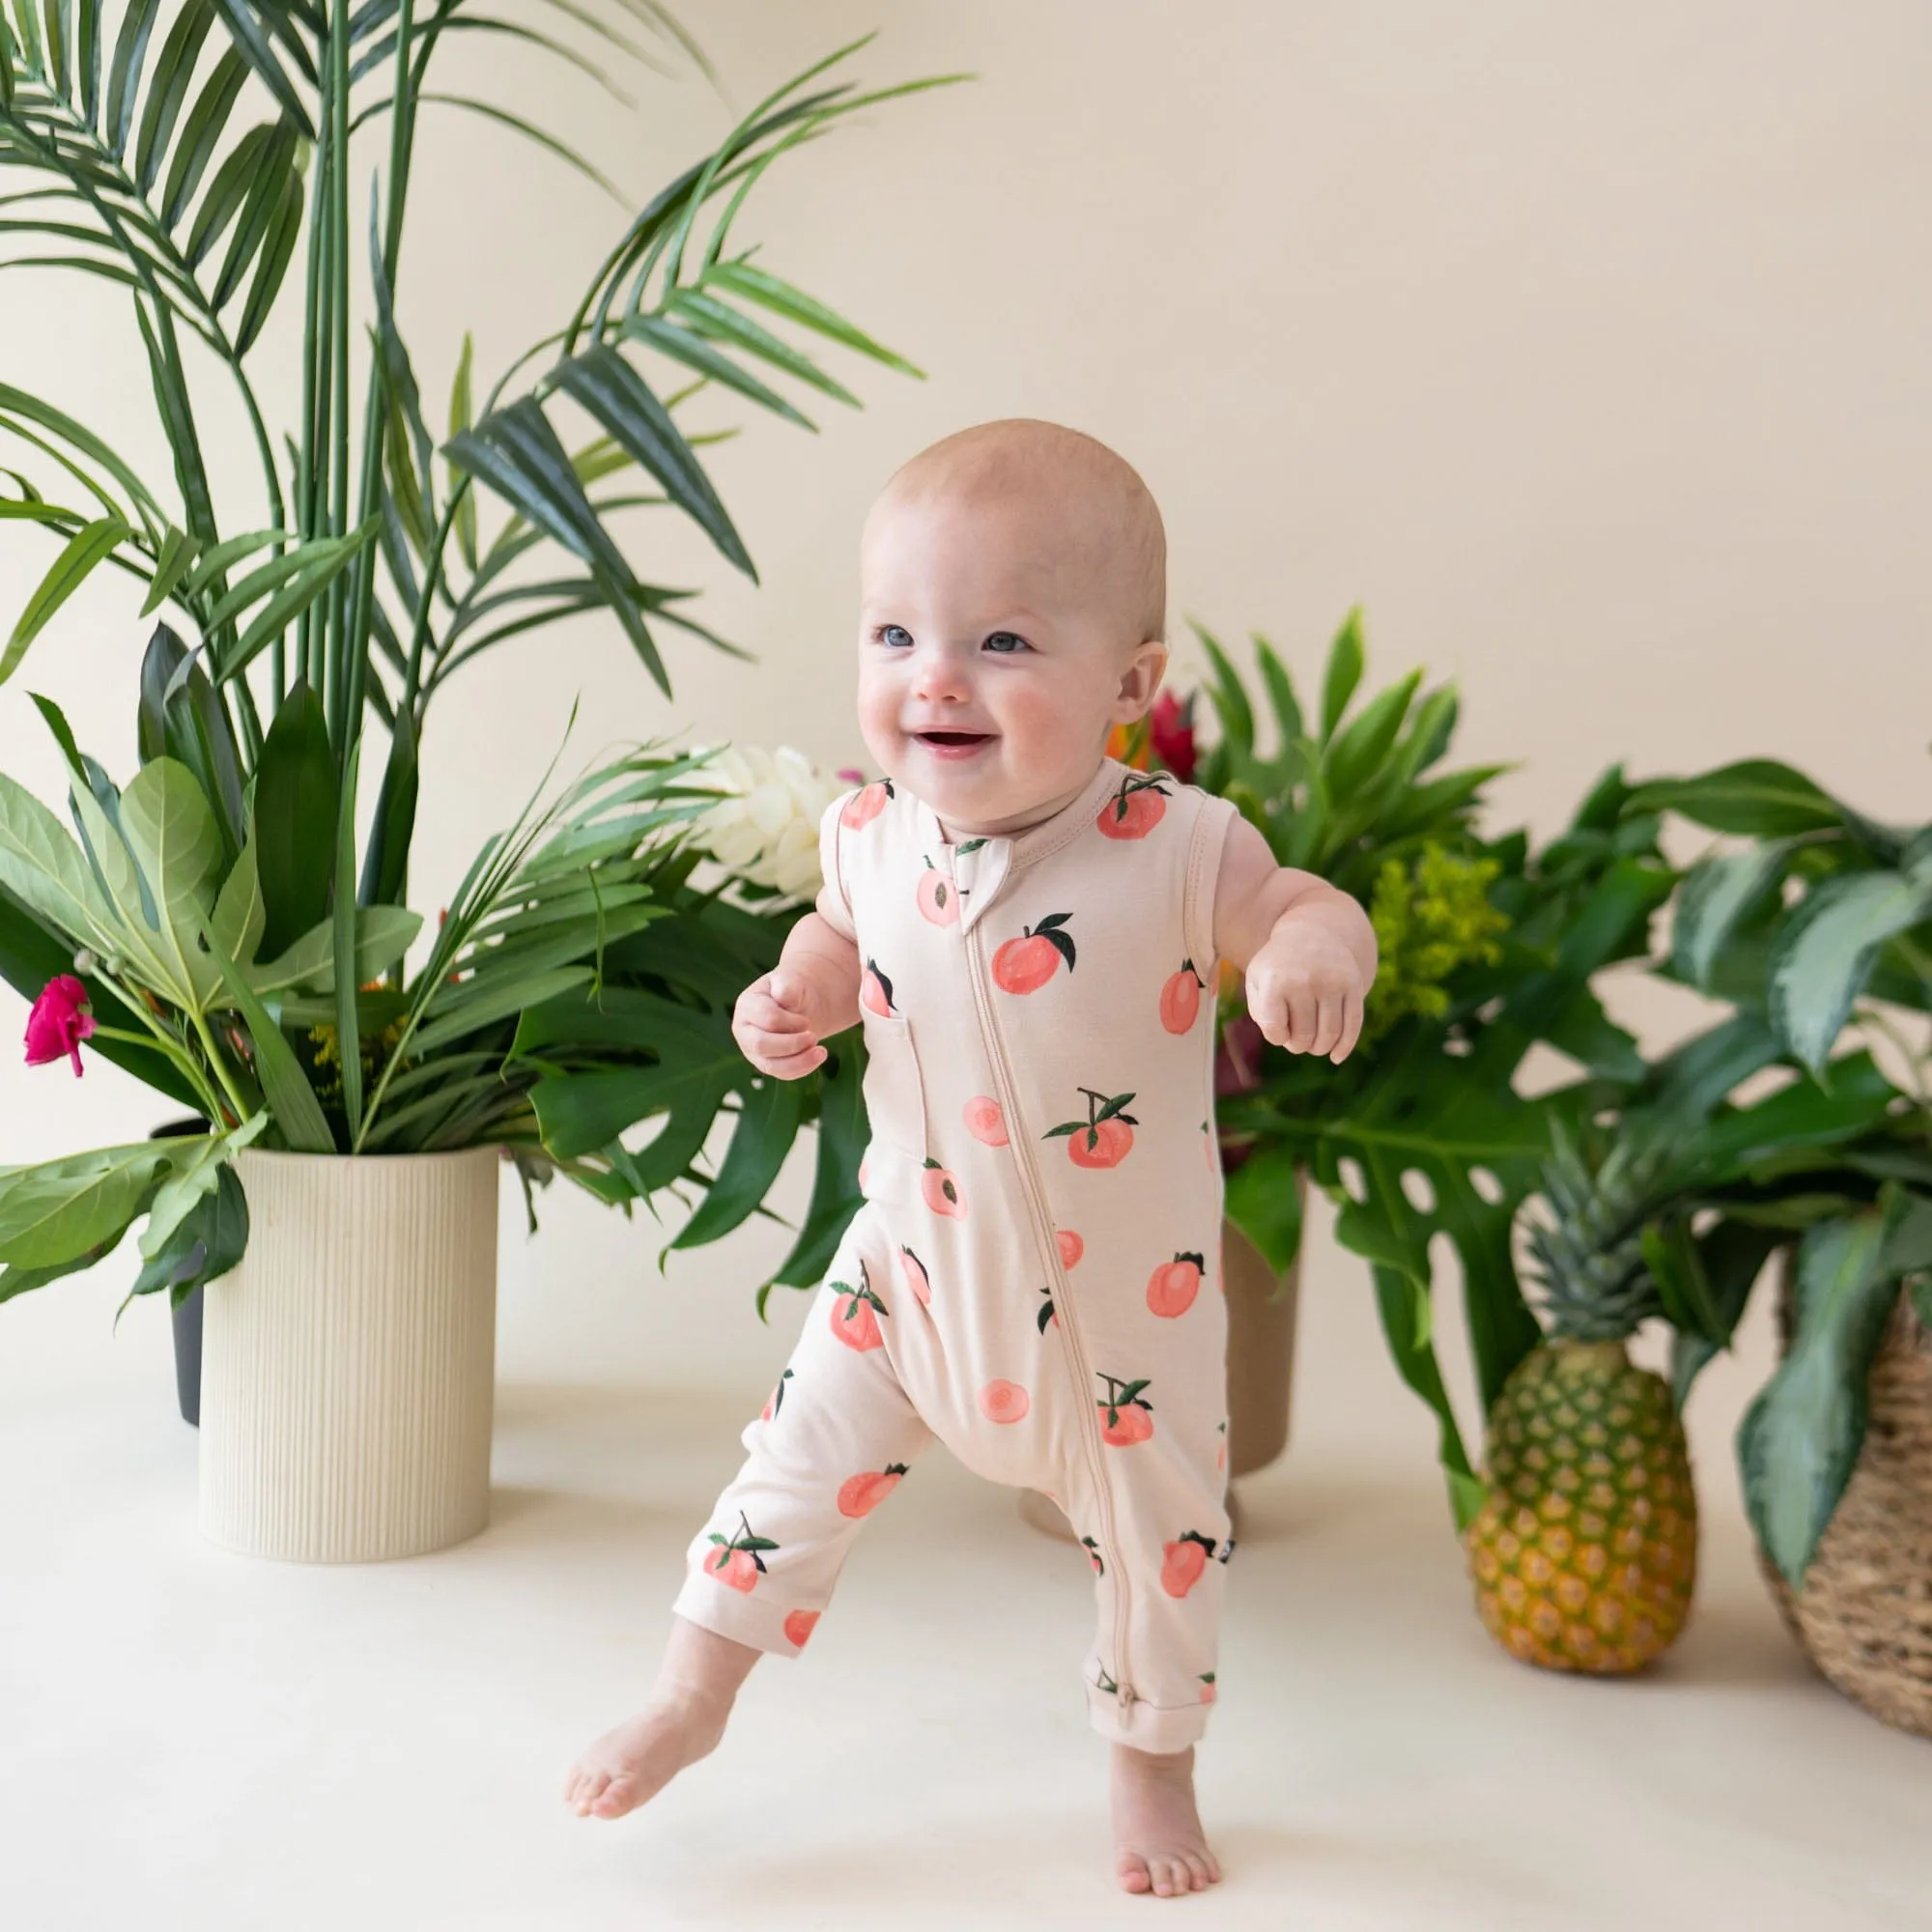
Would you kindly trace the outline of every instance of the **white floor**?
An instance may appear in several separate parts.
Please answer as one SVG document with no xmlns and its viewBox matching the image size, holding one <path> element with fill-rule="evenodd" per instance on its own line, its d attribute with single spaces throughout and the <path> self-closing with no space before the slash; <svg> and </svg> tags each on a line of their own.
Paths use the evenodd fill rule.
<svg viewBox="0 0 1932 1932">
<path fill-rule="evenodd" d="M 807 1659 L 760 1666 L 721 1752 L 621 1823 L 578 1820 L 559 1800 L 567 1763 L 646 1686 L 693 1524 L 737 1459 L 742 1400 L 519 1380 L 508 1362 L 499 1396 L 494 1523 L 471 1544 L 427 1559 L 366 1567 L 295 1567 L 233 1557 L 202 1542 L 194 1520 L 196 1435 L 173 1413 L 164 1319 L 143 1303 L 107 1344 L 113 1295 L 95 1283 L 0 1308 L 0 1925 L 8 1932 L 96 1932 L 96 1928 L 575 1932 L 671 1928 L 1115 1926 L 1179 1912 L 1201 1927 L 1647 1929 L 1932 1927 L 1932 1745 L 1885 1730 L 1816 1680 L 1787 1639 L 1751 1568 L 1719 1429 L 1706 1430 L 1704 1565 L 1693 1627 L 1653 1678 L 1614 1684 L 1563 1681 L 1509 1662 L 1478 1628 L 1407 1396 L 1370 1378 L 1344 1402 L 1310 1363 L 1375 1377 L 1373 1325 L 1316 1309 L 1306 1332 L 1297 1439 L 1285 1463 L 1247 1486 L 1214 1727 L 1201 1754 L 1201 1792 L 1227 1879 L 1214 1894 L 1168 1903 L 1112 1891 L 1099 1744 L 1084 1727 L 1077 1672 L 1091 1609 L 1085 1559 L 1021 1524 L 1013 1501 L 932 1454 L 869 1527 Z"/>
</svg>

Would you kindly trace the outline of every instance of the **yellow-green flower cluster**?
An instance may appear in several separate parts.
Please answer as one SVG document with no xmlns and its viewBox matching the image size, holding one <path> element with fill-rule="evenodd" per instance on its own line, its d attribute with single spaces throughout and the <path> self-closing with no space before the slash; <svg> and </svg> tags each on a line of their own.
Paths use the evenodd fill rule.
<svg viewBox="0 0 1932 1932">
<path fill-rule="evenodd" d="M 340 1065 L 338 1028 L 331 1023 L 322 1023 L 310 1029 L 307 1037 L 312 1049 L 317 1099 L 324 1105 L 343 1103 Z M 401 1023 L 396 1021 L 376 1036 L 363 1036 L 360 1042 L 365 1094 L 397 1045 L 401 1036 Z M 331 1077 L 324 1077 L 329 1068 L 336 1069 Z"/>
<path fill-rule="evenodd" d="M 1369 912 L 1379 951 L 1378 974 L 1368 998 L 1361 1042 L 1366 1046 L 1411 1013 L 1435 1019 L 1445 1012 L 1449 1002 L 1444 982 L 1466 962 L 1495 963 L 1502 955 L 1493 936 L 1509 928 L 1509 918 L 1490 903 L 1487 890 L 1501 869 L 1495 860 L 1463 858 L 1429 842 L 1410 868 L 1392 857 L 1379 867 Z"/>
</svg>

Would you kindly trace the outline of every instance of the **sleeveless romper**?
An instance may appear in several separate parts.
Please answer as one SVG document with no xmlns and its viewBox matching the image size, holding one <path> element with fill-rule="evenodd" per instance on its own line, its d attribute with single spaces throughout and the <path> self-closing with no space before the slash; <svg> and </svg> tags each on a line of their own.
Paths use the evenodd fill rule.
<svg viewBox="0 0 1932 1932">
<path fill-rule="evenodd" d="M 1105 758 L 1077 801 L 1018 836 L 948 841 L 931 808 L 889 780 L 835 799 L 820 823 L 823 865 L 860 954 L 870 1135 L 859 1173 L 865 1201 L 843 1236 L 789 1363 L 761 1414 L 743 1431 L 747 1459 L 692 1546 L 677 1613 L 753 1647 L 795 1656 L 829 1599 L 859 1528 L 935 1434 L 972 1470 L 1049 1494 L 1071 1520 L 1094 1572 L 1099 1625 L 1083 1668 L 1091 1722 L 1107 1737 L 1153 1751 L 1179 1751 L 1201 1735 L 1214 1695 L 1218 1609 L 1232 1545 L 1226 1496 L 1226 1317 L 1220 1249 L 1224 1189 L 1213 1124 L 1213 887 L 1233 805 L 1197 788 Z"/>
</svg>

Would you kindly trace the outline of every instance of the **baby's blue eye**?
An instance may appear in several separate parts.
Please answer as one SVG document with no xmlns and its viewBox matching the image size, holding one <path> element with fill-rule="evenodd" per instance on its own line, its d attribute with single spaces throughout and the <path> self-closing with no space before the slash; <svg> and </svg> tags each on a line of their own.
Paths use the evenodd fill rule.
<svg viewBox="0 0 1932 1932">
<path fill-rule="evenodd" d="M 1015 634 L 1003 631 L 990 634 L 985 641 L 988 648 L 1000 654 L 1014 654 L 1032 647 Z"/>
<path fill-rule="evenodd" d="M 913 640 L 909 633 L 902 627 L 895 625 L 885 625 L 879 634 L 882 642 L 893 648 L 900 648 L 912 644 Z"/>
</svg>

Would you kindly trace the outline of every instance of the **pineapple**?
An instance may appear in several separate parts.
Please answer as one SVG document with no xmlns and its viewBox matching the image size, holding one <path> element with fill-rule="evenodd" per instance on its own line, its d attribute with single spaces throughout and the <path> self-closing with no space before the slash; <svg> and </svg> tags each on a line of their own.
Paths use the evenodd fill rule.
<svg viewBox="0 0 1932 1932">
<path fill-rule="evenodd" d="M 1691 1469 L 1671 1388 L 1662 1377 L 1630 1362 L 1625 1343 L 1642 1321 L 1663 1312 L 1641 1248 L 1642 1225 L 1670 1199 L 1678 1144 L 1670 1132 L 1633 1122 L 1606 1154 L 1586 1157 L 1559 1121 L 1544 1179 L 1555 1224 L 1532 1227 L 1529 1237 L 1545 1292 L 1546 1338 L 1507 1378 L 1488 1421 L 1488 1497 L 1464 1537 L 1480 1615 L 1492 1635 L 1517 1658 L 1548 1668 L 1607 1675 L 1640 1670 L 1673 1643 L 1688 1618 L 1695 1574 L 1697 1525 Z"/>
</svg>

